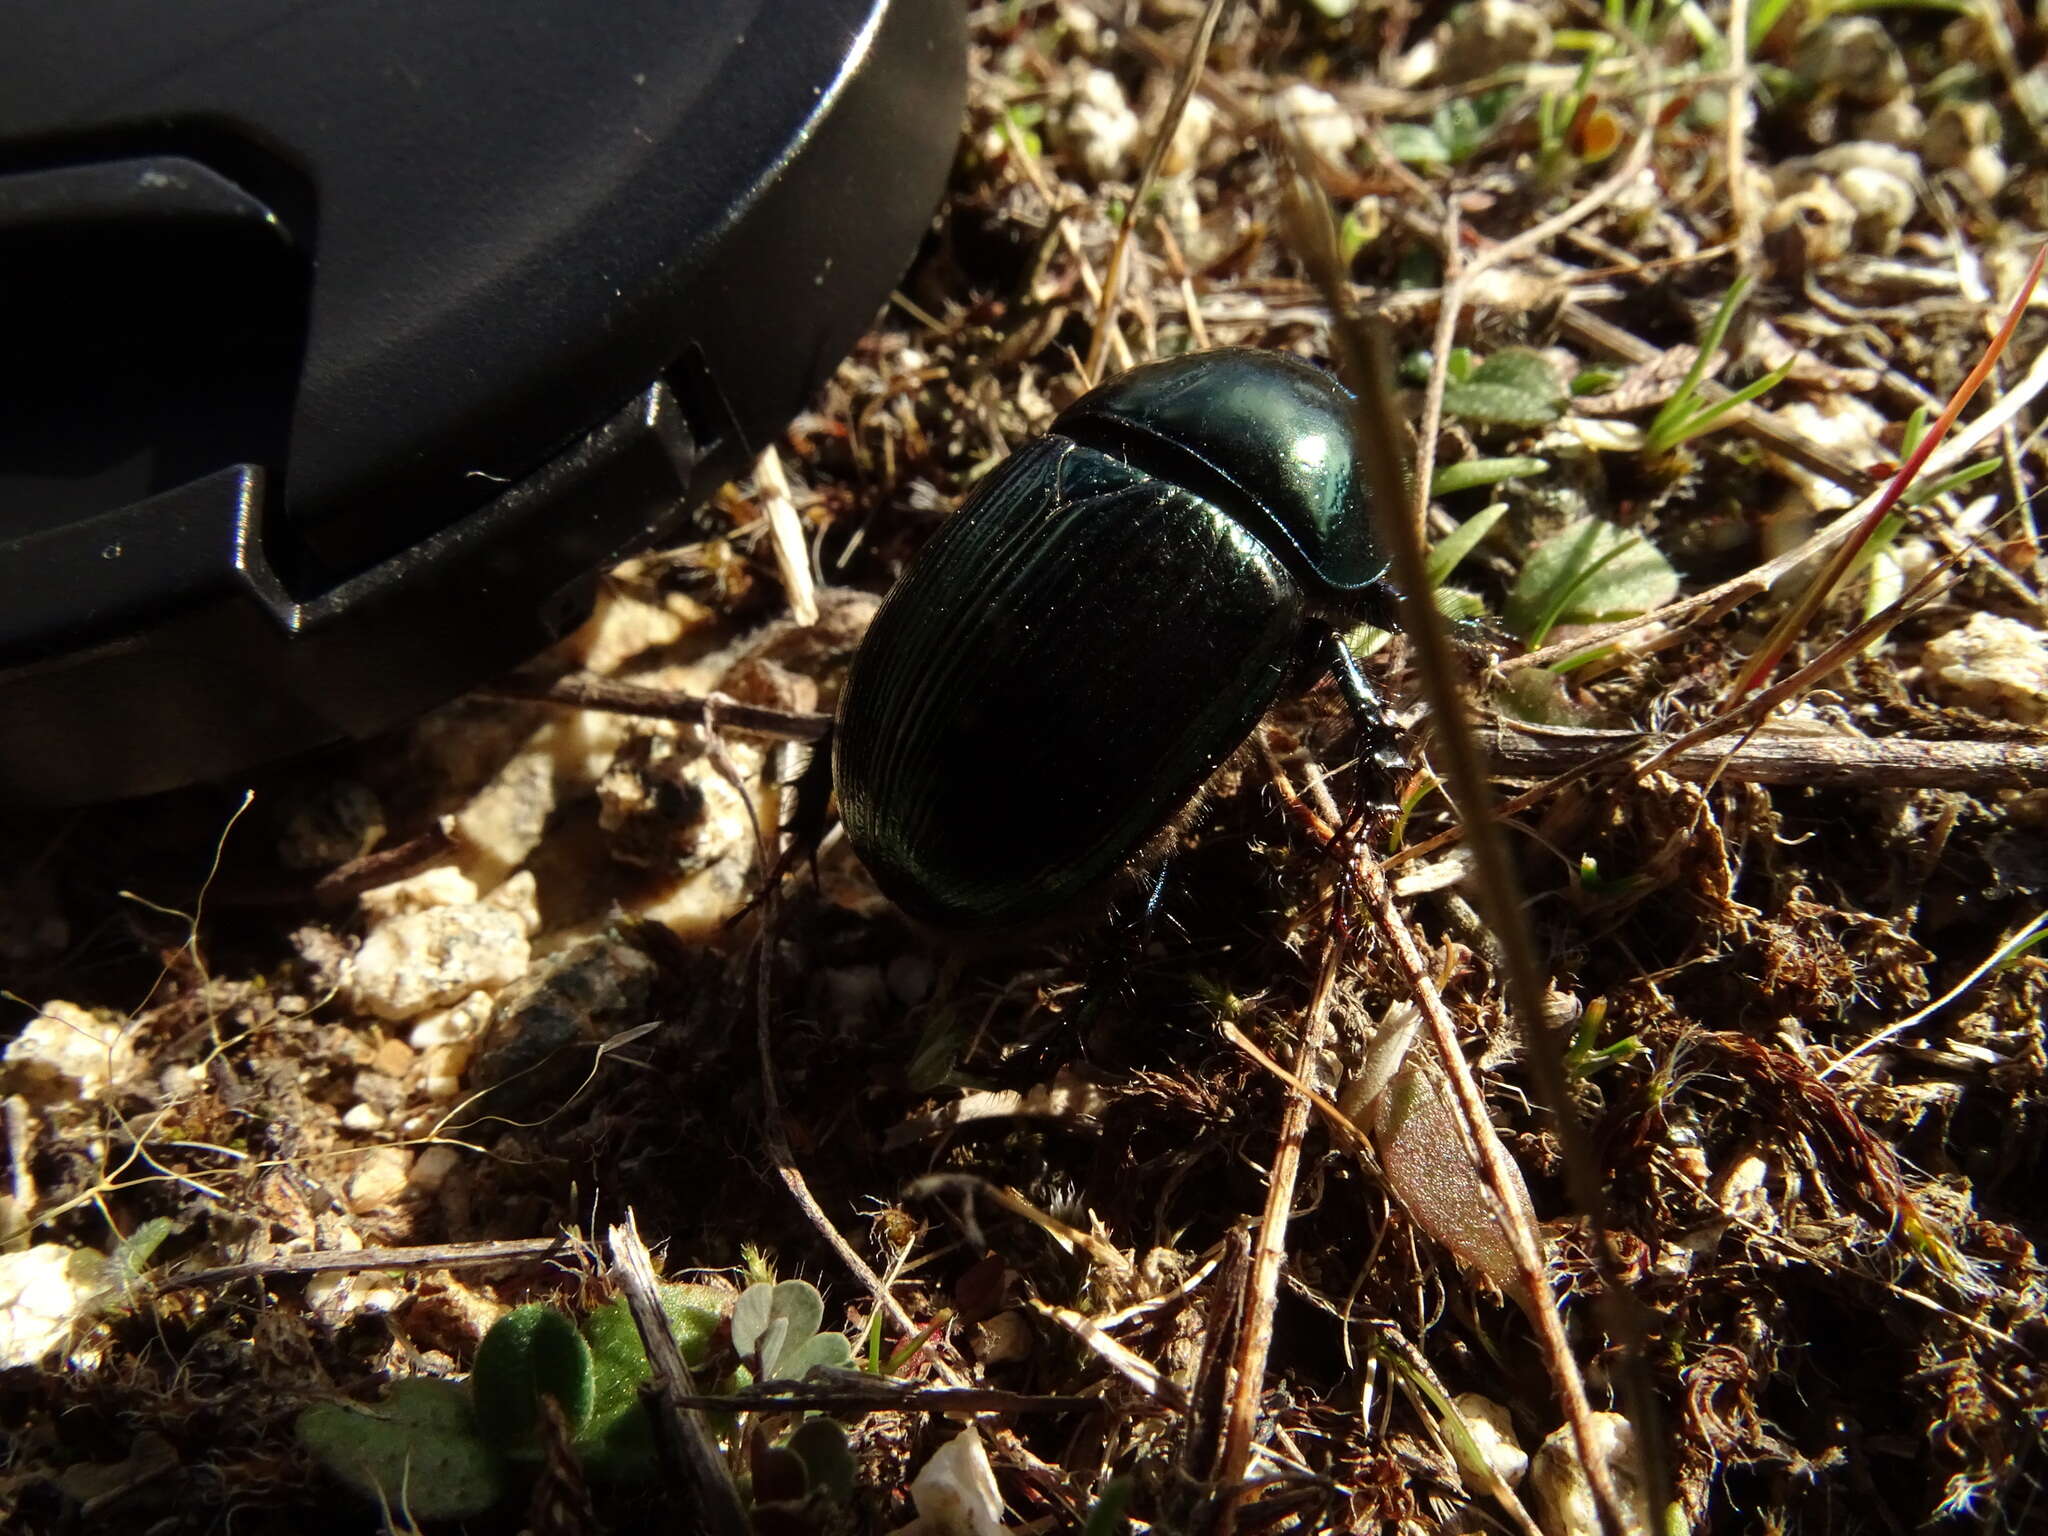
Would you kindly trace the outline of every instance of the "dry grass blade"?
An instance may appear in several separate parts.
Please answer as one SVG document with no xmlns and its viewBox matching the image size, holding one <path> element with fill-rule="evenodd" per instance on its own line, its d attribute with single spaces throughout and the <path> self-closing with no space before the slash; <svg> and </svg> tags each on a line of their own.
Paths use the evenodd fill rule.
<svg viewBox="0 0 2048 1536">
<path fill-rule="evenodd" d="M 1544 1027 L 1545 980 L 1525 918 L 1516 877 L 1498 828 L 1484 756 L 1467 720 L 1459 675 L 1443 619 L 1433 603 L 1422 532 L 1433 453 L 1426 414 L 1422 450 L 1411 494 L 1380 498 L 1380 534 L 1392 556 L 1403 626 L 1416 653 L 1444 767 L 1442 776 L 1465 825 L 1490 923 L 1505 959 L 1505 984 L 1540 1103 L 1558 1138 L 1571 1197 L 1593 1226 L 1608 1278 L 1608 1322 L 1629 1353 L 1623 1382 L 1647 1463 L 1645 1481 L 1659 1510 L 1672 1506 L 1653 1392 L 1642 1364 L 1642 1327 L 1615 1279 L 1621 1267 L 1608 1248 L 1604 1189 L 1568 1099 L 1560 1051 Z M 1341 371 L 1353 389 L 1362 472 L 1378 490 L 1390 479 L 1390 466 L 1372 461 L 1390 411 L 1384 343 L 1376 345 L 1350 301 L 1325 214 L 1321 219 L 1297 215 L 1290 234 L 1325 299 Z M 1568 1349 L 1545 1348 L 1557 1391 L 1567 1407 L 1578 1454 L 1609 1536 L 1620 1536 L 1629 1528 L 1627 1515 L 1596 1445 L 1582 1380 Z M 1487 253 L 1492 261 L 1532 248 L 1619 193 L 1625 182 L 1619 173 L 1565 211 Z M 1475 1147 L 1489 1135 L 1482 1104 L 1461 1090 L 1456 1097 Z M 1438 347 L 1430 389 L 1440 411 L 1448 348 Z M 1631 178 L 1648 159 L 1647 128 L 1622 170 Z M 1447 285 L 1442 310 L 1454 324 L 1460 278 Z M 1440 342 L 1451 329 L 1440 317 Z"/>
<path fill-rule="evenodd" d="M 703 697 L 586 674 L 574 674 L 552 679 L 539 679 L 515 674 L 479 692 L 484 696 L 703 725 L 713 705 Z M 778 741 L 818 742 L 831 731 L 830 715 L 789 712 L 723 701 L 715 705 L 719 729 L 731 734 Z"/>
<path fill-rule="evenodd" d="M 1232 1536 L 1245 1491 L 1259 1402 L 1262 1395 L 1287 1234 L 1311 1106 L 1306 1096 L 1291 1092 L 1284 1102 L 1265 1203 L 1244 1288 L 1230 1394 L 1224 1421 L 1219 1467 L 1217 1502 L 1210 1530 L 1217 1536 Z M 1328 939 L 1296 1058 L 1295 1079 L 1304 1078 L 1328 1039 L 1334 990 L 1349 950 L 1341 936 Z"/>
</svg>

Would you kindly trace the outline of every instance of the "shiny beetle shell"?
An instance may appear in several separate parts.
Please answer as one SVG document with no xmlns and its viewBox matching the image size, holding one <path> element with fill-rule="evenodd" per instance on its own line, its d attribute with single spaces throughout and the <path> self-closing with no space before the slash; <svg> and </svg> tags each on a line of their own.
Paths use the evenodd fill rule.
<svg viewBox="0 0 2048 1536">
<path fill-rule="evenodd" d="M 953 931 L 1023 928 L 1056 916 L 1102 886 L 1169 826 L 1289 685 L 1302 681 L 1304 650 L 1385 574 L 1364 487 L 1355 476 L 1350 396 L 1319 370 L 1284 354 L 1226 349 L 1141 366 L 1083 397 L 991 474 L 932 540 L 882 605 L 850 668 L 835 735 L 833 778 L 847 837 L 885 894 L 916 919 Z"/>
</svg>

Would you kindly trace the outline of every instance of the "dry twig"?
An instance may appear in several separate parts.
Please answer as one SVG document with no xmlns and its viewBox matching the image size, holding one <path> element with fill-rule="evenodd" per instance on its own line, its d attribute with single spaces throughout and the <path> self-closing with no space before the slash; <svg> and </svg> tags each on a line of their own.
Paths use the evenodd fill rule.
<svg viewBox="0 0 2048 1536">
<path fill-rule="evenodd" d="M 656 1424 L 655 1439 L 670 1475 L 679 1481 L 698 1520 L 712 1536 L 750 1536 L 751 1524 L 700 1408 L 689 1406 L 702 1397 L 670 1329 L 660 1298 L 650 1256 L 631 1213 L 608 1234 L 613 1279 L 626 1298 L 653 1375 L 642 1396 Z"/>
</svg>

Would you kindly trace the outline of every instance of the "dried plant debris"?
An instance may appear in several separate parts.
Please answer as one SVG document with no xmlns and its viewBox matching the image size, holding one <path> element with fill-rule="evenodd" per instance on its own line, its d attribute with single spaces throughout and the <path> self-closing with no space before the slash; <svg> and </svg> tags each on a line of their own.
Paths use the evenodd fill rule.
<svg viewBox="0 0 2048 1536">
<path fill-rule="evenodd" d="M 1979 360 L 2048 230 L 2048 37 L 2016 7 L 1282 0 L 1229 8 L 1154 164 L 1203 6 L 1030 0 L 973 12 L 972 98 L 948 197 L 893 301 L 753 478 L 721 491 L 690 542 L 614 571 L 584 627 L 515 678 L 376 742 L 218 793 L 1 824 L 0 939 L 10 1013 L 0 1074 L 0 1526 L 143 1533 L 404 1529 L 629 1531 L 713 1503 L 760 1531 L 1598 1530 L 1597 1481 L 1626 1530 L 2029 1530 L 2048 1520 L 2048 1047 L 2048 619 L 2039 536 L 2048 298 L 2025 304 L 1992 377 L 1797 635 L 1773 678 L 1815 668 L 1769 717 L 1728 720 L 1738 677 Z M 1286 203 L 1298 168 L 1322 199 L 1350 301 L 1389 332 L 1388 418 L 1434 424 L 1430 573 L 1463 626 L 1472 705 L 1545 746 L 1497 783 L 1551 1006 L 1545 1023 L 1608 1203 L 1605 1231 L 1568 1199 L 1564 1151 L 1509 1005 L 1405 636 L 1363 629 L 1352 639 L 1412 730 L 1397 816 L 1369 829 L 1536 1229 L 1591 1415 L 1568 1424 L 1442 1054 L 1426 1037 L 1369 1071 L 1371 1020 L 1404 1027 L 1423 1005 L 1320 833 L 1354 796 L 1347 717 L 1327 688 L 1277 710 L 1177 835 L 1161 902 L 1119 889 L 1112 913 L 1010 946 L 948 947 L 894 913 L 838 837 L 793 853 L 781 829 L 816 810 L 794 786 L 878 599 L 966 493 L 1105 369 L 1222 344 L 1278 348 L 1333 366 L 1341 348 Z M 632 1213 L 675 1282 L 686 1389 L 656 1367 L 592 1237 Z M 1717 722 L 1771 750 L 1769 775 L 1651 758 L 1661 743 Z M 1297 1160 L 1283 1266 L 1254 1263 L 1276 1153 Z M 1320 956 L 1347 946 L 1322 1049 L 1304 1052 Z M 1234 1411 L 1251 1414 L 1244 1487 L 1216 1486 Z M 1296 1086 L 1328 1107 L 1283 1146 Z"/>
</svg>

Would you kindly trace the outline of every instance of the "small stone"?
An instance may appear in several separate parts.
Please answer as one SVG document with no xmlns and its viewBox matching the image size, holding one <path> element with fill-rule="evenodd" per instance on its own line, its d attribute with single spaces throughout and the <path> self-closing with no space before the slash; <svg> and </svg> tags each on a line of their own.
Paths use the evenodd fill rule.
<svg viewBox="0 0 2048 1536">
<path fill-rule="evenodd" d="M 1534 1457 L 1530 1474 L 1546 1536 L 1600 1536 L 1603 1527 L 1588 1481 L 1578 1459 L 1575 1438 L 1569 1426 L 1562 1426 L 1546 1439 Z M 1649 1536 L 1655 1528 L 1638 1478 L 1634 1428 L 1620 1413 L 1596 1412 L 1591 1415 L 1595 1452 L 1603 1462 L 1620 1501 L 1626 1526 L 1623 1536 Z"/>
<path fill-rule="evenodd" d="M 395 1078 L 402 1078 L 412 1069 L 416 1053 L 406 1041 L 396 1038 L 388 1038 L 380 1043 L 371 1057 L 370 1065 L 377 1071 Z"/>
<path fill-rule="evenodd" d="M 37 1105 L 97 1099 L 130 1078 L 136 1068 L 129 1020 L 115 1014 L 91 1010 L 67 1001 L 53 1000 L 44 1005 L 7 1047 L 0 1064 L 0 1085 Z"/>
<path fill-rule="evenodd" d="M 1774 252 L 1783 265 L 1800 268 L 1828 264 L 1849 251 L 1857 219 L 1856 210 L 1830 181 L 1821 181 L 1780 199 L 1765 215 L 1762 228 L 1773 241 Z"/>
<path fill-rule="evenodd" d="M 1926 128 L 1926 117 L 1908 94 L 1901 94 L 1868 110 L 1855 120 L 1855 129 L 1860 139 L 1910 149 L 1919 147 Z"/>
<path fill-rule="evenodd" d="M 914 1524 L 922 1536 L 1009 1536 L 1002 1496 L 984 1446 L 973 1423 L 940 1447 L 911 1481 L 909 1491 L 919 1518 Z"/>
<path fill-rule="evenodd" d="M 1865 168 L 1883 171 L 1909 184 L 1921 175 L 1921 159 L 1913 151 L 1891 144 L 1860 140 L 1850 140 L 1832 145 L 1809 156 L 1786 161 L 1772 173 L 1782 190 L 1793 190 L 1791 183 L 1810 178 L 1816 174 L 1836 177 L 1853 168 Z"/>
<path fill-rule="evenodd" d="M 1850 100 L 1872 106 L 1903 93 L 1908 75 L 1902 54 L 1882 24 L 1867 16 L 1834 17 L 1809 33 L 1799 46 L 1795 60 L 1795 70 L 1820 87 L 1833 90 Z"/>
<path fill-rule="evenodd" d="M 1996 147 L 2002 142 L 2002 126 L 1996 108 L 1985 101 L 1951 101 L 1940 104 L 1928 119 L 1926 132 L 1920 149 L 1928 164 L 1941 169 L 1955 169 L 1963 166 L 1972 150 L 1985 145 Z"/>
<path fill-rule="evenodd" d="M 465 1042 L 439 1046 L 425 1053 L 423 1060 L 422 1091 L 431 1101 L 444 1102 L 457 1098 L 461 1091 L 463 1078 L 474 1055 L 474 1044 Z"/>
<path fill-rule="evenodd" d="M 1835 180 L 1836 189 L 1857 214 L 1853 235 L 1859 247 L 1887 256 L 1898 250 L 1901 235 L 1917 213 L 1917 197 L 1911 184 L 1887 171 L 1868 166 L 1856 166 L 1843 171 Z"/>
<path fill-rule="evenodd" d="M 500 908 L 473 904 L 435 907 L 396 916 L 372 930 L 350 965 L 349 991 L 357 1008 L 385 1019 L 404 1020 L 457 1001 L 478 990 L 495 991 L 526 973 L 531 951 L 520 917 Z"/>
<path fill-rule="evenodd" d="M 413 1157 L 407 1149 L 397 1146 L 371 1147 L 358 1155 L 346 1186 L 345 1200 L 350 1212 L 360 1215 L 384 1209 L 407 1188 Z"/>
<path fill-rule="evenodd" d="M 656 964 L 643 950 L 609 933 L 582 940 L 546 958 L 499 998 L 474 1061 L 475 1086 L 495 1090 L 493 1109 L 500 1113 L 513 1105 L 527 1103 L 561 1086 L 556 1074 L 537 1070 L 571 1046 L 596 1044 L 644 1020 Z M 579 1075 L 588 1067 L 589 1052 L 578 1052 L 570 1070 Z"/>
<path fill-rule="evenodd" d="M 428 1052 L 447 1045 L 472 1041 L 479 1035 L 487 1023 L 493 1004 L 492 994 L 478 989 L 453 1006 L 419 1015 L 407 1035 L 407 1042 L 415 1051 Z"/>
<path fill-rule="evenodd" d="M 479 896 L 475 884 L 453 866 L 440 865 L 397 881 L 362 892 L 357 901 L 366 921 L 373 925 L 407 914 L 437 907 L 473 904 Z"/>
<path fill-rule="evenodd" d="M 404 1107 L 408 1097 L 403 1084 L 396 1078 L 374 1071 L 363 1071 L 355 1074 L 350 1088 L 358 1105 L 373 1111 L 380 1124 Z"/>
<path fill-rule="evenodd" d="M 1202 167 L 1218 120 L 1218 109 L 1209 100 L 1198 93 L 1188 100 L 1161 166 L 1162 174 L 1168 177 L 1187 176 Z"/>
<path fill-rule="evenodd" d="M 1996 196 L 2004 187 L 2010 175 L 2009 166 L 1998 149 L 1990 145 L 1979 145 L 1969 151 L 1958 170 L 1979 195 L 1988 200 Z"/>
<path fill-rule="evenodd" d="M 597 781 L 628 730 L 627 718 L 601 711 L 562 711 L 530 734 L 524 745 L 499 766 L 492 778 L 454 816 L 454 830 L 463 850 L 463 868 L 488 890 L 524 866 L 545 835 L 558 805 L 581 794 Z"/>
<path fill-rule="evenodd" d="M 482 904 L 509 912 L 518 918 L 525 934 L 530 938 L 539 933 L 541 922 L 538 901 L 538 885 L 536 875 L 531 870 L 520 870 L 511 875 L 482 899 Z"/>
<path fill-rule="evenodd" d="M 1342 164 L 1347 162 L 1360 137 L 1357 123 L 1352 113 L 1333 96 L 1299 80 L 1278 92 L 1274 108 L 1276 120 L 1288 124 L 1308 149 L 1324 159 Z"/>
<path fill-rule="evenodd" d="M 2048 635 L 2017 620 L 1979 610 L 1962 626 L 1926 643 L 1921 660 L 1931 691 L 1949 701 L 2024 723 L 2037 724 L 2048 718 Z"/>
<path fill-rule="evenodd" d="M 648 601 L 610 582 L 602 584 L 589 618 L 557 648 L 565 659 L 572 659 L 582 670 L 607 677 L 630 659 L 652 649 L 673 645 L 688 629 L 688 611 Z"/>
<path fill-rule="evenodd" d="M 1521 0 L 1473 0 L 1450 14 L 1439 42 L 1436 78 L 1445 84 L 1458 84 L 1485 77 L 1512 66 L 1546 59 L 1553 48 L 1553 31 L 1540 9 Z"/>
<path fill-rule="evenodd" d="M 387 1122 L 385 1116 L 370 1104 L 359 1102 L 344 1113 L 341 1123 L 345 1129 L 363 1134 L 369 1134 L 381 1131 Z"/>
<path fill-rule="evenodd" d="M 445 1144 L 437 1144 L 421 1151 L 415 1161 L 410 1174 L 410 1185 L 425 1194 L 435 1194 L 459 1165 L 460 1155 L 457 1149 Z"/>
<path fill-rule="evenodd" d="M 406 1292 L 396 1277 L 387 1272 L 356 1271 L 318 1274 L 308 1280 L 304 1292 L 306 1305 L 324 1323 L 332 1328 L 359 1314 L 384 1314 L 393 1310 L 404 1301 Z"/>
<path fill-rule="evenodd" d="M 1454 1397 L 1453 1404 L 1464 1421 L 1487 1465 L 1500 1482 L 1511 1488 L 1519 1485 L 1527 1471 L 1530 1459 L 1520 1448 L 1515 1436 L 1511 1415 L 1506 1407 L 1480 1394 L 1466 1393 Z"/>
<path fill-rule="evenodd" d="M 1089 67 L 1077 71 L 1063 112 L 1059 119 L 1061 144 L 1094 180 L 1112 180 L 1131 166 L 1143 128 L 1117 77 L 1108 70 Z"/>
<path fill-rule="evenodd" d="M 68 1346 L 77 1328 L 90 1318 L 109 1280 L 107 1260 L 102 1254 L 53 1243 L 34 1245 L 22 1251 L 0 1254 L 0 1369 L 38 1366 L 47 1356 Z"/>
</svg>

